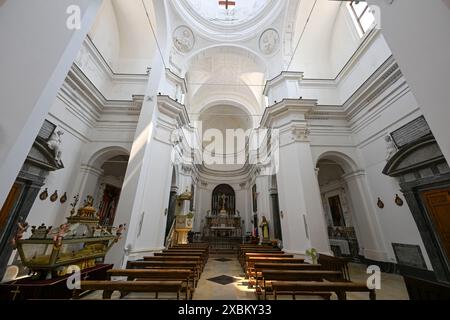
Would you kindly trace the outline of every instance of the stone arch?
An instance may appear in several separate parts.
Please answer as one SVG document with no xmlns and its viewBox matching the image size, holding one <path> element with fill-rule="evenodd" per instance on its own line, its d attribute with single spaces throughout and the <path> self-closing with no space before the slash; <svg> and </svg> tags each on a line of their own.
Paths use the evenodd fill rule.
<svg viewBox="0 0 450 320">
<path fill-rule="evenodd" d="M 349 155 L 338 151 L 325 151 L 318 156 L 316 163 L 316 167 L 321 160 L 328 160 L 333 162 L 341 168 L 343 173 L 340 177 L 343 186 L 345 186 L 345 192 L 349 207 L 352 224 L 355 229 L 356 236 L 359 247 L 359 254 L 369 259 L 377 261 L 387 261 L 388 257 L 386 251 L 383 234 L 376 214 L 374 198 L 371 193 L 365 172 Z M 325 206 L 329 204 L 325 202 L 325 198 L 322 198 Z"/>
<path fill-rule="evenodd" d="M 109 146 L 98 150 L 92 153 L 88 158 L 87 165 L 98 168 L 107 160 L 116 156 L 123 155 L 129 155 L 129 150 L 121 146 Z"/>
<path fill-rule="evenodd" d="M 357 171 L 360 170 L 359 167 L 355 161 L 349 156 L 341 152 L 335 151 L 325 151 L 327 152 L 323 152 L 317 159 L 316 163 L 316 167 L 320 160 L 328 159 L 333 161 L 340 165 L 346 174 L 349 174 Z"/>
</svg>

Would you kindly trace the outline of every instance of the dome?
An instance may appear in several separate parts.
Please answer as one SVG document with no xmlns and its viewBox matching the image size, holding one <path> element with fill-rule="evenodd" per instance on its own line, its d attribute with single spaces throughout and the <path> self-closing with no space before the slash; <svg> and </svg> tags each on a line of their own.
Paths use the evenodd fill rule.
<svg viewBox="0 0 450 320">
<path fill-rule="evenodd" d="M 269 0 L 236 0 L 232 1 L 206 0 L 187 0 L 188 3 L 192 8 L 196 12 L 205 19 L 216 24 L 235 25 L 243 23 L 250 20 L 258 15 L 271 1 Z"/>
</svg>

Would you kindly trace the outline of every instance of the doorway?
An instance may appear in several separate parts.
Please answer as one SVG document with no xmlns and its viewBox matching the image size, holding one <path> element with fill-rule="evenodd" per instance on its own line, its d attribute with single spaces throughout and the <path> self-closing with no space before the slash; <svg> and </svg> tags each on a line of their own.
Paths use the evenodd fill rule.
<svg viewBox="0 0 450 320">
<path fill-rule="evenodd" d="M 442 246 L 443 252 L 445 252 L 448 260 L 450 261 L 450 188 L 445 189 L 441 189 L 423 192 L 422 195 L 427 211 L 430 217 L 432 222 L 441 246 Z"/>
</svg>

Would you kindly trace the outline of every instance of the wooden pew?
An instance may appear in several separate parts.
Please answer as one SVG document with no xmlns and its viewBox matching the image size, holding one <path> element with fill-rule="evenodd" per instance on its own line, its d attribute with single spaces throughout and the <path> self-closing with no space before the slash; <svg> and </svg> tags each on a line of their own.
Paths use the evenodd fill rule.
<svg viewBox="0 0 450 320">
<path fill-rule="evenodd" d="M 103 299 L 110 299 L 114 291 L 125 292 L 167 293 L 176 293 L 177 300 L 180 300 L 180 293 L 182 289 L 183 283 L 182 281 L 80 281 L 80 289 L 74 290 L 73 297 L 75 299 L 79 299 L 82 292 L 87 291 L 95 291 L 99 290 L 103 291 Z"/>
<path fill-rule="evenodd" d="M 245 255 L 244 259 L 241 264 L 244 269 L 247 264 L 249 258 L 258 257 L 267 257 L 267 258 L 271 257 L 290 258 L 294 258 L 294 255 L 290 254 L 287 254 L 283 252 L 279 252 L 273 253 L 272 252 L 266 253 L 255 253 L 251 252 L 253 253 L 245 253 Z"/>
<path fill-rule="evenodd" d="M 245 268 L 246 277 L 249 277 L 252 272 L 254 272 L 254 264 L 257 263 L 274 263 L 303 264 L 305 259 L 301 258 L 294 258 L 272 257 L 249 257 L 247 261 Z"/>
<path fill-rule="evenodd" d="M 321 265 L 300 263 L 301 264 L 271 263 L 266 263 L 254 263 L 254 272 L 249 273 L 249 283 L 250 287 L 257 282 L 262 279 L 262 270 L 266 269 L 267 270 L 294 270 L 303 271 L 322 270 L 323 268 Z"/>
<path fill-rule="evenodd" d="M 162 255 L 160 256 L 147 256 L 143 257 L 144 262 L 145 261 L 183 261 L 195 262 L 198 264 L 198 268 L 202 271 L 203 271 L 204 267 L 203 261 L 200 256 L 188 256 L 168 255 Z"/>
<path fill-rule="evenodd" d="M 200 271 L 196 262 L 184 261 L 128 261 L 127 265 L 127 269 L 189 269 L 193 271 L 196 280 L 198 281 L 200 277 Z"/>
<path fill-rule="evenodd" d="M 200 262 L 202 266 L 202 270 L 206 264 L 206 259 L 203 254 L 184 252 L 161 252 L 159 253 L 154 253 L 154 257 L 177 257 L 182 256 L 187 257 L 196 258 L 200 259 Z"/>
<path fill-rule="evenodd" d="M 272 290 L 274 295 L 274 299 L 277 300 L 279 293 L 283 293 L 288 292 L 292 293 L 301 292 L 335 292 L 339 300 L 346 300 L 346 292 L 368 292 L 370 300 L 376 300 L 376 291 L 373 289 L 369 289 L 365 283 L 343 282 L 308 282 L 296 281 L 294 282 L 290 281 L 272 281 Z"/>
<path fill-rule="evenodd" d="M 337 271 L 313 270 L 266 270 L 262 270 L 262 282 L 258 281 L 257 289 L 257 293 L 261 293 L 261 290 L 264 290 L 264 299 L 267 300 L 267 294 L 272 292 L 272 287 L 271 285 L 273 281 L 312 281 L 321 282 L 324 280 L 334 281 L 338 281 L 343 280 L 343 276 L 341 272 Z M 306 295 L 317 295 L 329 300 L 332 294 L 321 292 L 320 293 L 314 292 L 315 293 L 307 292 L 297 292 L 292 294 L 295 301 L 295 294 Z"/>
<path fill-rule="evenodd" d="M 188 269 L 114 269 L 106 271 L 110 281 L 112 277 L 127 277 L 127 281 L 132 281 L 136 280 L 143 281 L 183 281 L 183 286 L 182 291 L 184 291 L 186 300 L 192 300 L 193 294 L 195 290 L 195 281 L 192 274 L 192 271 Z M 127 294 L 125 291 L 121 292 L 123 298 Z M 156 299 L 158 296 L 156 292 Z"/>
<path fill-rule="evenodd" d="M 181 255 L 200 255 L 205 263 L 207 262 L 209 256 L 206 250 L 188 249 L 167 249 L 165 250 L 164 250 L 160 253 L 169 253 Z"/>
<path fill-rule="evenodd" d="M 349 269 L 348 268 L 348 264 L 349 260 L 345 258 L 331 256 L 323 254 L 319 254 L 318 260 L 318 264 L 320 264 L 325 268 L 323 269 L 330 270 L 341 271 L 343 274 L 345 279 L 349 281 L 351 280 L 350 277 Z"/>
</svg>

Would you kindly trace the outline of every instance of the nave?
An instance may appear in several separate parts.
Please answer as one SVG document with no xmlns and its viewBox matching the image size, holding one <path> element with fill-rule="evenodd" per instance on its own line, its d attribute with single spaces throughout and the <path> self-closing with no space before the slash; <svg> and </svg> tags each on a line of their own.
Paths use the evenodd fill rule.
<svg viewBox="0 0 450 320">
<path fill-rule="evenodd" d="M 245 267 L 242 267 L 236 254 L 221 254 L 211 253 L 209 256 L 194 290 L 192 296 L 188 299 L 197 300 L 225 300 L 229 301 L 248 300 L 258 300 L 265 299 L 263 292 L 256 294 L 260 290 L 253 286 L 249 286 L 252 282 L 252 276 L 248 277 L 249 270 L 247 261 Z M 398 275 L 385 273 L 381 273 L 381 281 L 382 285 L 380 290 L 376 290 L 376 300 L 408 300 L 408 294 L 402 277 Z M 366 273 L 366 266 L 361 264 L 349 263 L 348 265 L 349 277 L 356 283 L 361 283 L 366 281 L 368 277 Z M 130 300 L 155 300 L 155 293 L 143 293 L 131 292 L 123 298 L 118 291 L 112 294 L 111 299 L 115 300 L 119 299 Z M 363 292 L 348 292 L 346 296 L 347 300 L 368 300 L 369 296 Z M 97 290 L 83 296 L 83 300 L 102 300 L 102 290 Z M 324 300 L 322 296 L 296 294 L 295 300 Z M 166 300 L 177 299 L 173 293 L 159 293 L 157 299 Z M 293 300 L 293 295 L 278 295 L 277 300 Z M 304 256 L 295 256 L 287 259 L 304 259 Z M 338 298 L 336 294 L 331 294 L 330 299 L 337 300 Z M 268 294 L 266 300 L 274 300 L 273 295 Z M 290 272 L 282 269 L 279 274 L 285 274 Z M 259 253 L 259 259 L 264 260 L 264 254 Z M 164 273 L 168 273 L 170 269 L 168 268 L 163 271 L 158 271 Z M 275 269 L 278 263 L 271 263 Z M 180 248 L 172 248 L 174 252 Z M 148 257 L 143 259 L 150 261 Z M 270 270 L 264 270 L 268 274 Z M 284 254 L 282 256 L 292 256 Z M 181 295 L 181 299 L 186 298 Z M 269 257 L 265 257 L 268 259 L 273 259 Z M 165 264 L 168 265 L 167 259 Z M 152 268 L 148 266 L 145 268 Z"/>
</svg>

